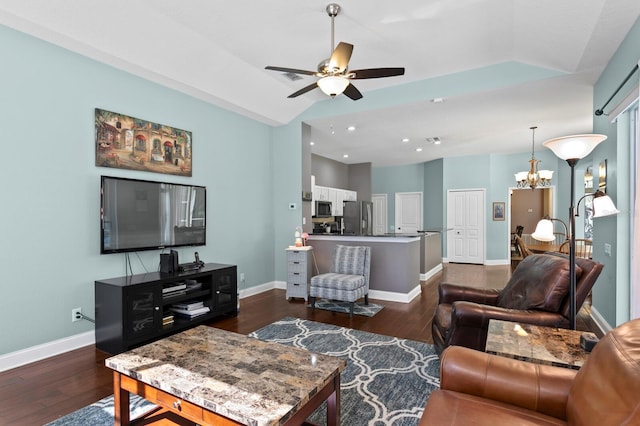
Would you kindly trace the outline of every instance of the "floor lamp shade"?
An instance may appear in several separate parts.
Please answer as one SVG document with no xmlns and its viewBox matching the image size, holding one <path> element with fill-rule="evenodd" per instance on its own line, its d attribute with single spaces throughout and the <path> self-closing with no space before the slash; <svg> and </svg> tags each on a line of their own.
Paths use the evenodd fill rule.
<svg viewBox="0 0 640 426">
<path fill-rule="evenodd" d="M 580 135 L 573 135 L 551 139 L 543 143 L 544 146 L 552 150 L 556 156 L 563 160 L 574 159 L 582 159 L 591 153 L 596 146 L 607 138 L 607 135 L 595 134 L 582 134 Z"/>
</svg>

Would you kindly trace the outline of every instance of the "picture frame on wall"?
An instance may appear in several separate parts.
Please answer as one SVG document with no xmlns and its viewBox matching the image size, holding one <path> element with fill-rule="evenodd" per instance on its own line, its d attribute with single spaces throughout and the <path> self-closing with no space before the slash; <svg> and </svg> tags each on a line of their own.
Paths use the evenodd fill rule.
<svg viewBox="0 0 640 426">
<path fill-rule="evenodd" d="M 505 219 L 505 202 L 493 202 L 492 209 L 493 214 L 492 216 L 494 221 L 504 221 Z"/>
<path fill-rule="evenodd" d="M 165 125 L 144 120 L 119 113 L 95 108 L 95 165 L 101 167 L 108 167 L 143 171 L 192 177 L 193 146 L 192 132 Z"/>
</svg>

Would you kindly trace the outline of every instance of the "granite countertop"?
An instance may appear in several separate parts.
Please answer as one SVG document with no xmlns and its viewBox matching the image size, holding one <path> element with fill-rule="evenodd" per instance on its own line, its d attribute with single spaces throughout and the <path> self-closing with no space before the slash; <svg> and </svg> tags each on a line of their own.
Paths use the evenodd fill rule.
<svg viewBox="0 0 640 426">
<path fill-rule="evenodd" d="M 200 406 L 244 424 L 261 425 L 278 425 L 293 415 L 321 389 L 345 368 L 346 362 L 341 359 L 279 344 L 261 340 L 207 326 L 197 327 L 107 359 L 105 363 L 107 367 Z"/>
<path fill-rule="evenodd" d="M 489 327 L 486 345 L 486 352 L 502 356 L 540 364 L 553 365 L 567 368 L 578 369 L 582 366 L 588 355 L 580 346 L 580 336 L 583 332 L 551 327 L 537 326 L 506 321 L 491 319 L 489 323 Z"/>
</svg>

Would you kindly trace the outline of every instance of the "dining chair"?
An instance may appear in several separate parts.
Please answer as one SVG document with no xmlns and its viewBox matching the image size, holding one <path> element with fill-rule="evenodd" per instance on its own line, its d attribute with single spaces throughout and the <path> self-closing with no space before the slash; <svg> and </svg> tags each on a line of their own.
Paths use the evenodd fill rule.
<svg viewBox="0 0 640 426">
<path fill-rule="evenodd" d="M 575 239 L 575 246 L 576 252 L 575 250 L 576 257 L 579 257 L 588 259 L 592 259 L 592 240 L 588 239 Z M 559 248 L 559 253 L 569 253 L 569 241 L 565 241 Z"/>
</svg>

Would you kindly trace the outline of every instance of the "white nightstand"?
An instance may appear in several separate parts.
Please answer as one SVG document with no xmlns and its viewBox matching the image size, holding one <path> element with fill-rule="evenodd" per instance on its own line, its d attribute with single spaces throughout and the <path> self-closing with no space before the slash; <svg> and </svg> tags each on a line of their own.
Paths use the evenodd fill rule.
<svg viewBox="0 0 640 426">
<path fill-rule="evenodd" d="M 287 276 L 286 299 L 288 300 L 293 297 L 302 298 L 306 301 L 308 300 L 308 293 L 309 281 L 312 275 L 313 252 L 311 246 L 303 247 L 290 247 L 286 249 L 287 263 Z"/>
</svg>

